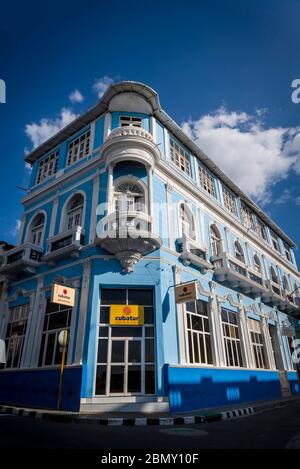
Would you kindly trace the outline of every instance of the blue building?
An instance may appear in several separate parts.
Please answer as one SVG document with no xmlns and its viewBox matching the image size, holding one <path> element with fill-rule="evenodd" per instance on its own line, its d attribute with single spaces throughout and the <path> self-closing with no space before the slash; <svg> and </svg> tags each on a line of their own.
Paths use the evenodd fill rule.
<svg viewBox="0 0 300 469">
<path fill-rule="evenodd" d="M 151 412 L 158 410 L 182 411 L 273 398 L 299 393 L 298 370 L 292 359 L 293 339 L 299 336 L 298 299 L 300 280 L 295 260 L 293 241 L 218 168 L 162 109 L 156 92 L 144 84 L 133 82 L 112 84 L 96 105 L 26 156 L 26 160 L 32 167 L 30 187 L 22 202 L 24 207 L 17 246 L 1 251 L 0 338 L 6 342 L 6 363 L 0 366 L 0 402 L 31 407 L 56 408 L 61 356 L 58 338 L 60 330 L 68 330 L 68 344 L 61 405 L 62 409 L 75 411 L 136 410 Z M 76 298 L 74 308 L 51 302 L 51 292 L 55 283 L 76 289 Z M 138 325 L 113 325 L 111 313 L 114 307 L 126 315 L 136 307 L 145 315 Z M 175 301 L 176 285 L 195 286 L 195 296 L 187 302 Z"/>
</svg>

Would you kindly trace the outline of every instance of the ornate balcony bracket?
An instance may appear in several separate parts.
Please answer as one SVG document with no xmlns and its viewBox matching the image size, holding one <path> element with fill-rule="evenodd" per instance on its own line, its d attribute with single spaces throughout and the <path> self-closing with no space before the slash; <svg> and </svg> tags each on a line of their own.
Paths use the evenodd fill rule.
<svg viewBox="0 0 300 469">
<path fill-rule="evenodd" d="M 133 272 L 136 265 L 142 257 L 151 253 L 160 248 L 162 244 L 162 240 L 159 236 L 152 232 L 152 221 L 151 217 L 144 213 L 138 213 L 125 212 L 117 214 L 115 213 L 110 214 L 103 218 L 100 232 L 97 232 L 97 238 L 96 242 L 104 249 L 114 255 L 121 265 L 124 273 L 128 273 Z"/>
</svg>

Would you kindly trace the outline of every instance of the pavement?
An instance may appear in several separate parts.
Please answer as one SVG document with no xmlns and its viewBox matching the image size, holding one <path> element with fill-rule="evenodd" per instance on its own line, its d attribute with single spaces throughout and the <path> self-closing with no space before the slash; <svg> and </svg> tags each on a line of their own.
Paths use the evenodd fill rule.
<svg viewBox="0 0 300 469">
<path fill-rule="evenodd" d="M 0 452 L 3 459 L 7 454 L 9 458 L 13 458 L 14 463 L 19 460 L 23 465 L 27 457 L 31 467 L 35 459 L 40 466 L 42 460 L 56 465 L 61 463 L 61 455 L 66 457 L 69 462 L 73 460 L 78 463 L 82 457 L 86 466 L 92 467 L 102 461 L 102 458 L 115 458 L 119 455 L 125 455 L 129 452 L 136 457 L 135 467 L 138 461 L 150 461 L 157 463 L 164 453 L 175 456 L 186 451 L 190 454 L 195 453 L 202 462 L 205 455 L 202 450 L 217 449 L 300 449 L 300 400 L 289 399 L 279 403 L 274 402 L 259 406 L 259 410 L 248 416 L 217 421 L 204 422 L 200 424 L 168 426 L 155 425 L 149 426 L 117 426 L 91 425 L 83 421 L 65 423 L 44 419 L 30 418 L 11 413 L 0 413 Z M 39 455 L 36 450 L 49 450 Z M 277 463 L 280 453 L 272 453 L 276 458 Z M 212 457 L 214 462 L 217 455 L 215 451 Z M 66 450 L 59 453 L 53 450 Z M 156 455 L 155 462 L 152 453 Z M 26 450 L 35 450 L 31 452 Z"/>
<path fill-rule="evenodd" d="M 206 423 L 239 418 L 251 415 L 268 410 L 286 406 L 295 403 L 300 403 L 300 395 L 268 401 L 256 401 L 243 404 L 213 408 L 209 408 L 201 409 L 186 413 L 177 413 L 172 415 L 169 413 L 154 413 L 148 414 L 137 412 L 131 412 L 122 413 L 118 412 L 102 413 L 81 413 L 16 407 L 12 406 L 0 405 L 0 414 L 9 414 L 38 419 L 54 421 L 64 423 L 92 424 L 110 426 L 151 426 L 156 425 L 161 426 L 186 425 Z"/>
</svg>

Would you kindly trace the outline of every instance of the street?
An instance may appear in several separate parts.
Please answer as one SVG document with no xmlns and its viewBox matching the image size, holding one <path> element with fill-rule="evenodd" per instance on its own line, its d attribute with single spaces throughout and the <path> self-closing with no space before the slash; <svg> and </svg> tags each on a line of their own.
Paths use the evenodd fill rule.
<svg viewBox="0 0 300 469">
<path fill-rule="evenodd" d="M 289 448 L 300 448 L 300 403 L 298 402 L 284 407 L 256 414 L 252 416 L 218 422 L 195 425 L 175 426 L 117 427 L 82 424 L 61 423 L 2 414 L 0 418 L 0 449 L 52 449 L 56 448 L 75 449 L 150 449 L 154 450 L 181 449 L 211 449 L 224 448 L 228 449 Z"/>
</svg>

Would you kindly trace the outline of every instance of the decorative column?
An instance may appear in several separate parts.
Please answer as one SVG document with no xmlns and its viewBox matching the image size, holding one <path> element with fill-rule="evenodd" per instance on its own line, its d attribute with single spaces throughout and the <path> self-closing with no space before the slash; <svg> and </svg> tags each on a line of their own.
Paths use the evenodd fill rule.
<svg viewBox="0 0 300 469">
<path fill-rule="evenodd" d="M 100 184 L 99 169 L 97 169 L 96 174 L 93 179 L 93 185 L 92 202 L 91 213 L 90 224 L 89 243 L 93 243 L 95 241 L 96 235 L 96 219 L 97 209 L 99 198 L 99 188 Z"/>
<path fill-rule="evenodd" d="M 83 270 L 81 288 L 81 292 L 79 308 L 79 317 L 78 322 L 76 344 L 74 364 L 82 364 L 82 358 L 84 342 L 86 321 L 87 308 L 88 304 L 90 279 L 91 271 L 91 260 L 87 260 L 83 262 Z"/>
<path fill-rule="evenodd" d="M 37 282 L 38 282 L 32 314 L 32 318 L 29 338 L 28 339 L 28 355 L 26 358 L 26 362 L 27 366 L 32 367 L 38 366 L 39 353 L 42 336 L 44 318 L 46 307 L 47 301 L 45 297 L 45 292 L 43 288 L 44 280 L 44 276 L 39 276 Z"/>
<path fill-rule="evenodd" d="M 262 314 L 261 317 L 261 329 L 264 340 L 266 351 L 266 357 L 268 361 L 269 368 L 273 370 L 277 369 L 276 368 L 275 360 L 273 350 L 271 339 L 270 335 L 266 316 Z"/>
<path fill-rule="evenodd" d="M 218 299 L 217 300 L 216 290 L 217 284 L 212 281 L 209 283 L 210 289 L 210 295 L 209 299 L 210 311 L 210 319 L 212 344 L 213 356 L 213 362 L 216 367 L 224 366 L 224 356 L 222 344 L 223 340 L 223 336 L 221 334 L 221 330 L 219 310 Z"/>
<path fill-rule="evenodd" d="M 27 323 L 26 333 L 24 341 L 22 357 L 21 364 L 21 368 L 26 368 L 30 366 L 30 357 L 34 340 L 35 324 L 36 319 L 34 316 L 35 293 L 35 292 L 32 292 L 29 297 L 30 298 L 29 303 L 29 313 Z"/>
<path fill-rule="evenodd" d="M 56 221 L 57 217 L 58 207 L 59 197 L 59 193 L 57 193 L 53 201 L 53 205 L 51 214 L 51 218 L 49 232 L 49 237 L 50 237 L 54 236 L 55 232 Z"/>
<path fill-rule="evenodd" d="M 173 202 L 172 193 L 173 189 L 171 185 L 168 183 L 166 185 L 166 191 L 167 211 L 168 229 L 167 233 L 168 239 L 168 245 L 171 250 L 174 246 L 174 238 L 173 217 Z"/>
<path fill-rule="evenodd" d="M 152 216 L 153 214 L 153 171 L 152 167 L 147 166 L 147 173 L 148 191 L 148 210 L 149 216 Z"/>
<path fill-rule="evenodd" d="M 107 212 L 108 214 L 112 212 L 113 210 L 112 204 L 113 198 L 113 166 L 111 163 L 108 168 L 108 172 L 107 191 Z"/>
<path fill-rule="evenodd" d="M 25 213 L 23 213 L 21 219 L 21 221 L 18 233 L 17 245 L 20 245 L 22 242 L 24 230 L 26 217 Z"/>
<path fill-rule="evenodd" d="M 244 361 L 244 366 L 248 368 L 252 368 L 253 357 L 251 343 L 249 334 L 249 330 L 247 322 L 247 316 L 245 311 L 245 307 L 243 301 L 245 296 L 241 294 L 237 296 L 239 296 L 239 318 L 241 335 L 241 339 L 242 349 Z"/>
<path fill-rule="evenodd" d="M 179 360 L 179 364 L 185 364 L 188 362 L 187 357 L 186 343 L 185 332 L 185 312 L 183 304 L 178 304 L 177 305 L 175 301 L 175 305 L 177 320 L 178 342 Z M 181 281 L 180 270 L 178 266 L 174 265 L 172 267 L 173 271 L 174 285 L 178 285 Z M 175 291 L 174 292 L 174 298 L 175 296 Z M 175 290 L 175 286 L 174 289 Z"/>
</svg>

